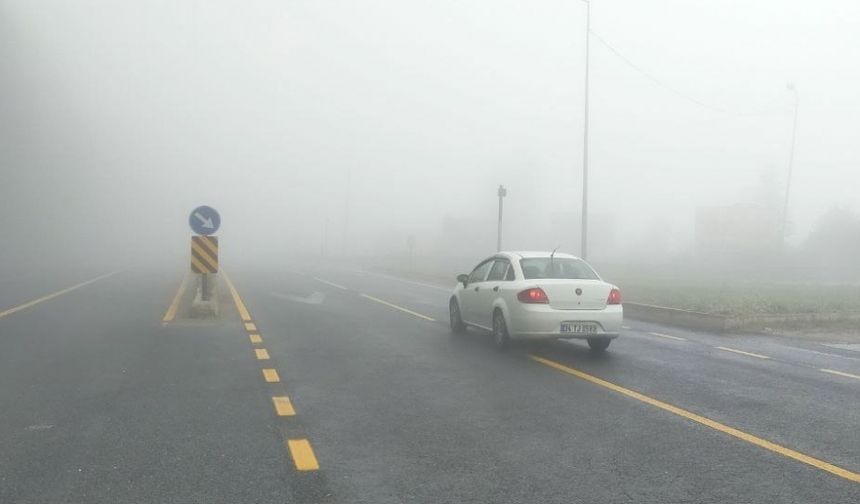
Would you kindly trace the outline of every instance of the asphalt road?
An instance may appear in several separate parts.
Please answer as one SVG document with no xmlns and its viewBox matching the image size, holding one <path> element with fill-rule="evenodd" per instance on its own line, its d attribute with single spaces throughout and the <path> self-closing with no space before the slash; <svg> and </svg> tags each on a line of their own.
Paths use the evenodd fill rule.
<svg viewBox="0 0 860 504">
<path fill-rule="evenodd" d="M 0 503 L 223 503 L 316 502 L 359 503 L 784 502 L 860 503 L 860 348 L 763 336 L 720 336 L 628 321 L 628 327 L 606 354 L 596 356 L 579 343 L 517 345 L 505 354 L 492 349 L 487 336 L 475 332 L 453 337 L 447 327 L 447 289 L 344 268 L 315 266 L 293 271 L 238 267 L 228 270 L 237 296 L 221 281 L 221 318 L 210 322 L 187 318 L 192 288 L 177 293 L 183 273 L 129 270 L 102 277 L 104 271 L 58 278 L 20 276 L 2 283 L 0 313 Z"/>
</svg>

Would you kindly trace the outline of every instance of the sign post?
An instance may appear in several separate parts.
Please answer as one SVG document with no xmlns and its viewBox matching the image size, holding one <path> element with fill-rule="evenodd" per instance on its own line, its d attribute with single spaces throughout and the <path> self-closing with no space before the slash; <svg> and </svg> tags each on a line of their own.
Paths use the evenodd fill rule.
<svg viewBox="0 0 860 504">
<path fill-rule="evenodd" d="M 207 206 L 200 206 L 191 211 L 189 218 L 189 224 L 192 231 L 198 236 L 191 236 L 191 268 L 192 272 L 199 275 L 199 286 L 198 295 L 193 306 L 193 311 L 208 313 L 217 315 L 217 301 L 212 300 L 216 285 L 210 279 L 208 275 L 218 273 L 219 263 L 218 237 L 213 235 L 220 227 L 220 215 L 214 208 Z M 199 309 L 194 310 L 195 306 Z"/>
</svg>

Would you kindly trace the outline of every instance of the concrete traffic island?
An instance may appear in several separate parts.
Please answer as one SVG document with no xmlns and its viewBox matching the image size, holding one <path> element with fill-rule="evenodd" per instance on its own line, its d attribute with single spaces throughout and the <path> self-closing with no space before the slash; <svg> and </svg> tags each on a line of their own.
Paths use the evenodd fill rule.
<svg viewBox="0 0 860 504">
<path fill-rule="evenodd" d="M 214 274 L 202 274 L 197 276 L 197 286 L 196 293 L 191 305 L 190 317 L 195 319 L 214 318 L 219 316 L 218 273 Z"/>
</svg>

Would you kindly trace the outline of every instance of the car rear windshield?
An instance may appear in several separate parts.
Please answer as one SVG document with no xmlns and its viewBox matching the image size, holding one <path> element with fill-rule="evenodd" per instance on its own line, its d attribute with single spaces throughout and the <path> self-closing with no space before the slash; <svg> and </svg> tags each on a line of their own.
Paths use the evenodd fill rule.
<svg viewBox="0 0 860 504">
<path fill-rule="evenodd" d="M 592 268 L 580 259 L 542 257 L 544 258 L 524 258 L 520 260 L 520 265 L 525 279 L 580 279 L 597 280 L 599 278 Z"/>
</svg>

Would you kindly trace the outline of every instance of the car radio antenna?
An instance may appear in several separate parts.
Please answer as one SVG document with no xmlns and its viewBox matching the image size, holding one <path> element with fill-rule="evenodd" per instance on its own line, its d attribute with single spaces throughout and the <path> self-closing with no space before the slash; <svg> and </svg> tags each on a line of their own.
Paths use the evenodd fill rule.
<svg viewBox="0 0 860 504">
<path fill-rule="evenodd" d="M 550 255 L 550 269 L 553 270 L 554 270 L 554 255 L 560 246 L 560 245 L 553 249 L 553 250 Z"/>
</svg>

